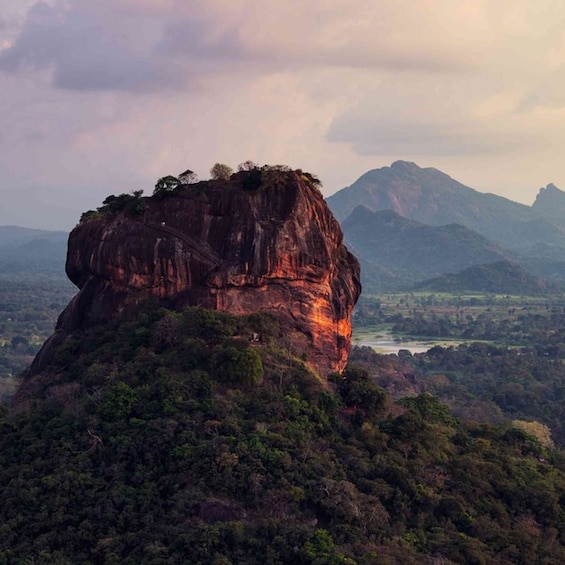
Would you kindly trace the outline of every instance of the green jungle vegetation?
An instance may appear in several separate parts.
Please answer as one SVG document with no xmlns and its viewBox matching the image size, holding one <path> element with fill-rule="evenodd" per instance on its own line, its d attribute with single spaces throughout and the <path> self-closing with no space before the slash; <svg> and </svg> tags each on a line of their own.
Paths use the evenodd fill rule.
<svg viewBox="0 0 565 565">
<path fill-rule="evenodd" d="M 357 327 L 364 323 L 377 332 L 385 327 L 400 339 L 417 338 L 463 341 L 450 347 L 447 343 L 430 348 L 429 352 L 413 354 L 403 349 L 397 355 L 381 356 L 368 347 L 354 348 L 350 360 L 366 368 L 377 383 L 396 397 L 428 392 L 437 396 L 449 405 L 456 416 L 466 421 L 497 422 L 524 419 L 547 426 L 557 444 L 565 447 L 565 301 L 562 296 L 544 297 L 520 297 L 516 296 L 427 294 L 421 293 L 362 298 L 355 315 Z"/>
<path fill-rule="evenodd" d="M 0 276 L 0 401 L 4 401 L 13 395 L 17 386 L 19 374 L 28 367 L 41 346 L 52 333 L 58 317 L 77 290 L 64 276 L 51 274 L 44 272 L 40 275 L 28 271 L 23 273 L 3 272 Z"/>
<path fill-rule="evenodd" d="M 57 563 L 330 564 L 560 564 L 565 562 L 565 460 L 563 452 L 551 444 L 544 429 L 522 421 L 481 424 L 460 422 L 437 398 L 425 392 L 397 401 L 375 384 L 364 369 L 354 366 L 322 383 L 284 347 L 276 321 L 265 313 L 236 318 L 222 313 L 193 308 L 178 313 L 164 310 L 144 313 L 134 322 L 103 324 L 63 342 L 55 356 L 47 379 L 38 380 L 31 405 L 4 410 L 0 423 L 0 563 Z M 262 335 L 260 344 L 248 341 L 253 332 Z"/>
<path fill-rule="evenodd" d="M 386 328 L 398 336 L 399 340 L 419 338 L 481 340 L 486 340 L 498 345 L 517 346 L 546 346 L 560 343 L 565 340 L 562 333 L 565 328 L 565 293 L 542 296 L 531 296 L 485 293 L 453 293 L 414 292 L 410 293 L 393 293 L 378 295 L 362 295 L 353 314 L 354 328 Z"/>
<path fill-rule="evenodd" d="M 160 199 L 173 195 L 186 194 L 205 198 L 206 187 L 211 183 L 217 182 L 228 183 L 232 180 L 233 170 L 229 166 L 222 163 L 216 163 L 210 170 L 211 177 L 210 181 L 199 181 L 196 174 L 189 169 L 176 176 L 172 175 L 167 175 L 158 179 L 151 196 Z M 289 173 L 295 173 L 302 181 L 312 188 L 319 191 L 322 184 L 320 180 L 314 175 L 301 169 L 293 170 L 285 165 L 265 165 L 261 166 L 251 161 L 245 161 L 238 166 L 238 172 L 242 188 L 249 191 L 254 191 L 264 185 L 276 186 L 283 185 L 288 181 Z M 118 195 L 109 195 L 97 209 L 85 211 L 81 216 L 80 222 L 85 222 L 108 214 L 112 214 L 123 211 L 132 216 L 142 215 L 146 208 L 146 204 L 143 198 L 143 190 L 135 190 L 128 193 L 122 193 Z"/>
</svg>

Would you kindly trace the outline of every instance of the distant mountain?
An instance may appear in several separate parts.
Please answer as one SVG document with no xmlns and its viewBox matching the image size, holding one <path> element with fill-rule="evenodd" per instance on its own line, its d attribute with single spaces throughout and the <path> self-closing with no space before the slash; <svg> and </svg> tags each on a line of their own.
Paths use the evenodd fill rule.
<svg viewBox="0 0 565 565">
<path fill-rule="evenodd" d="M 16 226 L 0 226 L 0 248 L 12 248 L 35 241 L 40 240 L 49 241 L 57 243 L 66 243 L 68 238 L 68 232 L 47 230 L 34 229 Z"/>
<path fill-rule="evenodd" d="M 66 257 L 68 233 L 61 231 L 38 230 L 14 226 L 0 226 L 0 272 L 3 276 L 22 275 L 29 273 L 51 274 L 66 278 L 65 271 L 65 261 Z"/>
<path fill-rule="evenodd" d="M 512 258 L 512 254 L 473 231 L 458 224 L 439 226 L 432 226 L 404 218 L 392 210 L 373 212 L 363 206 L 358 206 L 342 224 L 346 243 L 359 259 L 362 265 L 362 278 L 364 289 L 370 292 L 378 290 L 397 288 L 408 288 L 417 281 L 443 274 L 457 272 L 476 264 L 491 263 Z"/>
<path fill-rule="evenodd" d="M 561 190 L 551 183 L 544 188 L 540 188 L 539 192 L 532 206 L 532 208 L 535 212 L 551 221 L 561 227 L 565 227 L 565 191 Z"/>
<path fill-rule="evenodd" d="M 531 275 L 518 265 L 507 261 L 500 261 L 491 264 L 477 265 L 468 268 L 456 274 L 445 275 L 417 284 L 415 288 L 419 290 L 426 290 L 438 292 L 454 292 L 471 291 L 510 294 L 535 295 L 542 294 L 551 289 L 551 285 L 544 281 Z"/>
<path fill-rule="evenodd" d="M 434 226 L 457 223 L 523 256 L 562 260 L 565 255 L 565 231 L 530 207 L 493 194 L 481 193 L 456 181 L 444 173 L 434 168 L 421 168 L 412 162 L 398 161 L 387 167 L 369 171 L 352 184 L 328 198 L 328 204 L 339 221 L 343 221 L 360 204 L 374 211 L 391 210 L 406 218 Z"/>
</svg>

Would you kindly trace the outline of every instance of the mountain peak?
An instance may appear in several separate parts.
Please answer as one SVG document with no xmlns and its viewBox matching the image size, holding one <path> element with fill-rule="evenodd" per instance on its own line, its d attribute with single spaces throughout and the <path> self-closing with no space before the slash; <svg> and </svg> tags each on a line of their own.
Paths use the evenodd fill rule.
<svg viewBox="0 0 565 565">
<path fill-rule="evenodd" d="M 402 160 L 398 160 L 394 162 L 393 162 L 390 167 L 392 169 L 402 169 L 421 170 L 421 166 L 420 168 L 416 163 L 409 161 Z"/>
<path fill-rule="evenodd" d="M 539 190 L 538 196 L 542 194 L 564 194 L 564 191 L 558 188 L 555 184 L 551 183 L 550 183 L 545 187 L 541 187 Z"/>
<path fill-rule="evenodd" d="M 445 198 L 459 200 L 463 198 L 473 198 L 477 191 L 459 183 L 444 173 L 434 168 L 422 168 L 410 161 L 397 160 L 388 166 L 368 171 L 350 186 L 345 188 L 328 198 L 328 203 L 339 221 L 348 216 L 358 204 L 362 204 L 372 210 L 392 209 L 402 216 L 430 223 L 443 223 L 458 222 L 458 218 L 452 219 L 438 218 L 437 222 L 431 222 L 423 218 L 414 217 L 421 211 L 425 212 L 430 205 L 437 210 L 439 206 L 431 201 L 445 201 Z"/>
<path fill-rule="evenodd" d="M 337 218 L 342 222 L 360 203 L 372 211 L 393 210 L 402 217 L 433 226 L 460 224 L 509 249 L 525 255 L 538 255 L 539 242 L 550 241 L 554 251 L 547 248 L 547 258 L 562 257 L 562 249 L 565 245 L 565 233 L 552 223 L 562 222 L 565 215 L 565 193 L 552 185 L 541 191 L 533 208 L 493 194 L 482 193 L 457 181 L 436 168 L 422 168 L 410 161 L 395 161 L 391 166 L 369 171 L 352 184 L 328 198 L 328 203 Z"/>
<path fill-rule="evenodd" d="M 542 216 L 552 221 L 557 221 L 558 223 L 562 223 L 565 216 L 565 191 L 560 189 L 551 182 L 547 186 L 540 189 L 532 206 L 533 210 Z"/>
</svg>

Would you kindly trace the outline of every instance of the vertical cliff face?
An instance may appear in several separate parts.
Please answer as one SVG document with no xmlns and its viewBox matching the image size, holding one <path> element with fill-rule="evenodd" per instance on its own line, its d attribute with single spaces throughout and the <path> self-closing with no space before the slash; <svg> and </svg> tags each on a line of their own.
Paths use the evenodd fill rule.
<svg viewBox="0 0 565 565">
<path fill-rule="evenodd" d="M 60 316 L 53 342 L 59 341 L 62 336 L 115 317 L 132 318 L 150 303 L 173 308 L 196 305 L 237 314 L 265 311 L 275 313 L 290 341 L 322 375 L 344 368 L 350 348 L 351 312 L 360 292 L 359 263 L 342 244 L 342 232 L 318 190 L 297 172 L 278 172 L 276 179 L 251 190 L 244 188 L 247 172 L 238 173 L 229 181 L 212 181 L 183 186 L 161 198 L 145 198 L 145 213 L 132 216 L 124 212 L 100 214 L 81 222 L 70 234 L 66 268 L 68 276 L 81 290 Z M 39 372 L 48 360 L 51 346 L 48 341 L 32 365 L 32 372 Z"/>
</svg>

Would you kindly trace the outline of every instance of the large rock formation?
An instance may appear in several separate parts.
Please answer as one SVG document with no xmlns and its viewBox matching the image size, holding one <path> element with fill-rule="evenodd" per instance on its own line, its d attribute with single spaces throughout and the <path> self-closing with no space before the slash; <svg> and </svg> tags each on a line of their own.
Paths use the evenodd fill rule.
<svg viewBox="0 0 565 565">
<path fill-rule="evenodd" d="M 56 345 L 67 335 L 115 317 L 132 318 L 149 304 L 158 304 L 171 308 L 196 305 L 237 314 L 265 311 L 275 313 L 285 334 L 321 375 L 344 368 L 350 348 L 350 314 L 360 292 L 359 263 L 342 244 L 342 232 L 320 193 L 308 177 L 292 171 L 272 171 L 258 187 L 247 188 L 250 172 L 237 173 L 228 181 L 213 181 L 181 186 L 168 195 L 143 199 L 145 211 L 135 216 L 124 211 L 96 214 L 78 224 L 69 236 L 66 273 L 80 291 L 60 316 L 55 333 L 35 359 L 30 372 L 37 374 L 46 366 Z"/>
</svg>

